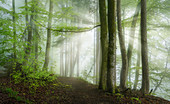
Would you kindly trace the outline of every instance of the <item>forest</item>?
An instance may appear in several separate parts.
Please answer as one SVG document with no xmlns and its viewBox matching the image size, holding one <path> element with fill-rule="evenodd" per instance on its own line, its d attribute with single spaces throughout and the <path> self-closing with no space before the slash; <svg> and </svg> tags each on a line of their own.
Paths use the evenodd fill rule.
<svg viewBox="0 0 170 104">
<path fill-rule="evenodd" d="M 170 31 L 170 0 L 0 0 L 0 104 L 82 104 L 166 104 L 170 104 L 170 35 L 168 35 Z"/>
</svg>

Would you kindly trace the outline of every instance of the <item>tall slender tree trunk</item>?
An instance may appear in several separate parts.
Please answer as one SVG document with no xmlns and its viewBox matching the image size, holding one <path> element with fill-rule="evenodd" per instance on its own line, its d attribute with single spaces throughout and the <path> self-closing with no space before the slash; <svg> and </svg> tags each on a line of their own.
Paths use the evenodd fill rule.
<svg viewBox="0 0 170 104">
<path fill-rule="evenodd" d="M 141 2 L 139 2 L 136 8 L 134 16 L 132 21 L 130 33 L 129 42 L 127 51 L 128 65 L 128 69 L 127 74 L 128 76 L 128 70 L 129 72 L 129 82 L 131 82 L 131 63 L 132 53 L 134 41 L 134 39 L 136 27 L 137 22 L 140 9 Z"/>
<path fill-rule="evenodd" d="M 116 0 L 108 0 L 108 22 L 109 38 L 108 54 L 108 60 L 107 75 L 107 91 L 111 93 L 113 93 L 113 90 L 115 93 L 116 83 Z"/>
<path fill-rule="evenodd" d="M 93 77 L 93 84 L 95 84 L 96 80 L 95 78 L 96 74 L 96 44 L 95 46 L 96 42 L 96 37 L 95 39 L 96 35 L 96 30 L 94 28 L 94 51 L 93 49 L 94 53 L 94 64 Z M 95 23 L 96 19 L 96 16 L 94 16 L 94 23 Z M 94 25 L 95 25 L 95 24 L 94 24 Z"/>
<path fill-rule="evenodd" d="M 71 77 L 74 77 L 74 71 L 77 58 L 77 54 L 75 57 L 75 43 L 73 39 L 72 48 L 72 73 Z"/>
<path fill-rule="evenodd" d="M 140 33 L 138 36 L 138 44 L 137 57 L 136 69 L 135 78 L 134 87 L 133 87 L 136 91 L 137 88 L 139 75 L 140 64 L 141 56 L 140 57 L 141 53 L 140 55 L 141 49 L 141 44 L 140 37 Z"/>
<path fill-rule="evenodd" d="M 124 89 L 126 88 L 127 74 L 128 68 L 128 64 L 126 52 L 125 43 L 125 39 L 124 35 L 126 34 L 122 34 L 122 30 L 121 19 L 121 0 L 117 0 L 117 16 L 118 28 L 119 40 L 121 53 L 122 61 L 122 67 L 120 75 L 120 86 L 123 90 Z"/>
<path fill-rule="evenodd" d="M 64 75 L 63 72 L 64 74 L 63 61 L 63 47 L 61 45 L 60 50 L 60 76 L 64 76 Z"/>
<path fill-rule="evenodd" d="M 73 63 L 73 55 L 72 48 L 73 44 L 72 46 L 72 40 L 70 43 L 70 77 L 72 77 L 73 73 L 72 67 Z"/>
<path fill-rule="evenodd" d="M 50 55 L 51 41 L 51 30 L 52 18 L 53 8 L 53 4 L 52 0 L 50 0 L 49 11 L 48 25 L 47 34 L 47 40 L 46 49 L 45 56 L 45 60 L 43 68 L 43 70 L 47 70 L 49 62 Z"/>
<path fill-rule="evenodd" d="M 30 19 L 30 21 L 28 21 L 28 14 L 27 12 L 26 17 L 26 25 L 28 33 L 27 43 L 27 47 L 26 47 L 24 59 L 23 66 L 25 66 L 27 64 L 29 57 L 31 53 L 32 41 L 32 29 L 33 23 L 32 18 L 33 20 L 33 14 L 31 14 Z M 26 7 L 25 9 L 28 13 L 27 6 L 29 6 L 27 4 L 27 0 L 25 0 L 25 5 Z M 34 8 L 32 5 L 32 11 L 30 12 L 34 13 L 34 10 L 33 12 Z"/>
<path fill-rule="evenodd" d="M 26 31 L 27 33 L 28 29 L 28 21 L 29 23 L 28 18 L 28 12 L 27 5 L 28 7 L 27 3 L 27 0 L 25 0 L 25 7 L 26 5 L 25 11 L 27 12 L 25 16 L 26 28 L 27 28 Z M 27 62 L 27 54 L 28 54 L 27 50 L 27 46 L 26 46 L 24 51 L 25 51 L 24 59 L 23 64 L 23 66 L 25 66 Z M 28 40 L 29 39 L 24 40 L 27 42 Z"/>
<path fill-rule="evenodd" d="M 97 36 L 96 49 L 96 84 L 100 83 L 99 82 L 99 76 L 100 62 L 100 34 L 98 28 L 97 30 Z"/>
<path fill-rule="evenodd" d="M 68 45 L 67 41 L 67 37 L 66 35 L 65 44 L 65 77 L 67 77 L 68 73 L 68 46 L 66 45 Z"/>
<path fill-rule="evenodd" d="M 77 77 L 79 77 L 79 64 L 80 52 L 80 43 L 81 45 L 80 41 L 81 37 L 79 39 L 78 37 L 77 48 Z"/>
<path fill-rule="evenodd" d="M 107 54 L 108 47 L 107 32 L 107 23 L 106 19 L 107 21 L 106 16 L 106 4 L 105 0 L 99 0 L 99 11 L 100 15 L 101 31 L 101 39 L 100 37 L 101 41 L 102 55 L 102 60 L 100 70 L 100 76 L 99 85 L 99 89 L 103 89 L 103 91 L 106 87 L 106 79 L 107 63 L 107 58 L 108 54 L 107 56 L 108 52 Z"/>
<path fill-rule="evenodd" d="M 27 12 L 25 16 L 26 27 L 27 28 L 26 31 L 27 33 L 29 29 L 28 28 L 29 24 L 28 17 L 28 12 L 27 5 L 28 7 L 27 2 L 27 0 L 25 0 L 25 8 L 26 6 L 25 11 Z M 26 46 L 24 51 L 25 51 L 24 59 L 23 64 L 23 66 L 25 66 L 27 62 L 27 53 L 28 55 L 27 47 L 29 46 Z M 28 35 L 27 38 L 26 37 L 25 41 L 28 42 Z M 27 44 L 28 44 L 28 43 L 27 42 Z"/>
<path fill-rule="evenodd" d="M 100 32 L 98 27 L 96 30 L 96 84 L 100 83 L 99 82 L 99 76 L 100 62 Z M 96 18 L 96 22 L 100 22 L 99 17 L 99 13 L 98 9 L 99 11 L 99 6 L 97 1 L 97 5 Z"/>
<path fill-rule="evenodd" d="M 38 28 L 36 24 L 34 24 L 34 33 L 35 37 L 34 42 L 35 40 L 35 60 L 36 60 L 35 64 L 34 68 L 35 66 L 35 70 L 38 70 L 37 65 L 38 67 L 38 45 L 39 41 Z M 38 10 L 34 9 L 35 14 L 34 17 L 36 21 L 38 17 L 37 15 L 37 11 Z M 37 9 L 38 3 L 38 2 L 39 1 L 35 0 L 35 5 Z"/>
<path fill-rule="evenodd" d="M 14 60 L 15 62 L 16 60 L 16 21 L 15 14 L 16 16 L 15 7 L 15 0 L 12 0 L 13 12 L 13 17 L 12 15 L 13 19 L 13 37 L 14 41 L 13 46 L 14 54 L 13 52 Z"/>
<path fill-rule="evenodd" d="M 148 53 L 147 38 L 147 21 L 146 6 L 146 0 L 141 0 L 141 46 L 142 62 L 142 93 L 144 94 L 148 94 L 149 92 L 149 74 L 148 59 Z"/>
</svg>

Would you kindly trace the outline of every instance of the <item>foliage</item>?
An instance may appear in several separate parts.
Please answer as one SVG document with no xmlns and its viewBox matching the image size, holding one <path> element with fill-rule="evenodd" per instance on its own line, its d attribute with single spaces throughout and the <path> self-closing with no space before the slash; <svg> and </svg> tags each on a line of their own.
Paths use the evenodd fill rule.
<svg viewBox="0 0 170 104">
<path fill-rule="evenodd" d="M 52 82 L 56 79 L 56 75 L 53 74 L 53 73 L 45 71 L 36 72 L 32 72 L 28 73 L 23 76 L 23 73 L 20 71 L 15 71 L 17 72 L 14 72 L 11 74 L 11 78 L 12 77 L 15 84 L 20 83 L 22 83 L 29 84 L 29 88 L 32 93 L 34 93 L 38 87 L 42 86 L 46 86 L 46 84 Z"/>
<path fill-rule="evenodd" d="M 141 103 L 140 99 L 135 97 L 131 97 L 131 100 L 135 100 L 139 102 L 137 103 L 140 103 L 141 104 Z"/>
<path fill-rule="evenodd" d="M 117 99 L 120 100 L 124 97 L 124 95 L 120 93 L 116 93 L 115 96 L 117 96 Z"/>
</svg>

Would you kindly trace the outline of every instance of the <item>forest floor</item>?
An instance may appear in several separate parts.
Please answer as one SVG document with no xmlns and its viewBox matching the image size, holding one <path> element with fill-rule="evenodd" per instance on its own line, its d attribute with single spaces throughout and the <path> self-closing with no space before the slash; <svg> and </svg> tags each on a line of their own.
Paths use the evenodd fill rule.
<svg viewBox="0 0 170 104">
<path fill-rule="evenodd" d="M 137 97 L 136 93 L 134 94 L 130 91 L 128 91 L 123 94 L 119 93 L 115 94 L 110 94 L 101 90 L 98 90 L 96 85 L 93 85 L 79 78 L 57 77 L 57 79 L 51 83 L 46 84 L 46 86 L 42 87 L 41 86 L 36 89 L 30 90 L 29 86 L 22 84 L 24 83 L 15 84 L 7 77 L 1 77 L 0 80 L 0 104 L 23 104 L 27 103 L 38 104 L 141 104 L 139 103 L 146 104 L 170 104 L 170 101 L 165 100 L 162 98 L 156 97 L 151 95 L 143 96 L 145 97 L 140 96 L 139 98 Z M 3 91 L 5 87 L 8 91 Z M 13 92 L 8 88 L 12 88 Z M 25 99 L 23 100 L 20 99 Z"/>
</svg>

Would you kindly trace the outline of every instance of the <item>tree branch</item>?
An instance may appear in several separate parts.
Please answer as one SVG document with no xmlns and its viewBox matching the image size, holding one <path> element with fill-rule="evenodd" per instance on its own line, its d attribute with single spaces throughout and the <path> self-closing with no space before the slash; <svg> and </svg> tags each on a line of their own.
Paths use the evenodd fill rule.
<svg viewBox="0 0 170 104">
<path fill-rule="evenodd" d="M 67 30 L 55 29 L 51 29 L 50 30 L 58 32 L 71 32 L 78 33 L 85 32 L 93 30 L 93 29 L 98 27 L 102 25 L 99 25 L 101 24 L 94 26 L 87 29 L 88 28 L 81 28 L 77 30 Z M 47 29 L 50 29 L 48 28 L 40 23 L 34 19 L 33 20 L 41 26 Z"/>
</svg>

